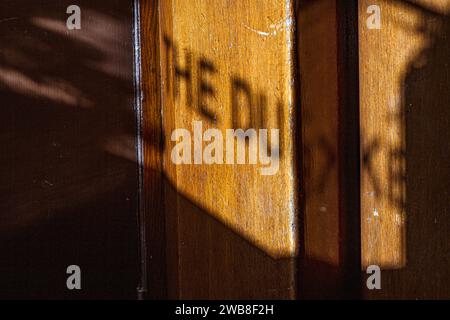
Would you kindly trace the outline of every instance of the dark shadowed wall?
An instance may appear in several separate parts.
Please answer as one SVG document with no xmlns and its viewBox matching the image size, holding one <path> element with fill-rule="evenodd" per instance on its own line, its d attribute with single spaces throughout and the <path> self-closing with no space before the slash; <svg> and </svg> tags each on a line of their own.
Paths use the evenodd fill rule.
<svg viewBox="0 0 450 320">
<path fill-rule="evenodd" d="M 66 26 L 67 10 L 72 1 L 2 0 L 0 6 L 0 298 L 135 298 L 138 281 L 138 237 L 136 216 L 137 196 L 137 168 L 135 158 L 135 125 L 133 77 L 133 1 L 95 1 L 81 0 L 76 3 L 81 9 L 81 30 L 68 30 Z M 80 266 L 82 271 L 82 291 L 69 291 L 66 287 L 66 268 L 71 264 Z"/>
</svg>

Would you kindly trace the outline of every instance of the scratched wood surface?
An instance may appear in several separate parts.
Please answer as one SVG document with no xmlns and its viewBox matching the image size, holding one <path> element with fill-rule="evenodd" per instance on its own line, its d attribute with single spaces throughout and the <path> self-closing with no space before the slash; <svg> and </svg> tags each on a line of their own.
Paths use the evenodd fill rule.
<svg viewBox="0 0 450 320">
<path fill-rule="evenodd" d="M 138 276 L 136 205 L 137 187 L 135 152 L 135 124 L 133 80 L 133 45 L 132 24 L 133 14 L 131 1 L 76 1 L 81 10 L 81 30 L 68 31 L 66 27 L 66 9 L 73 1 L 57 1 L 5 0 L 0 2 L 0 257 L 0 297 L 23 299 L 103 299 L 112 298 L 135 299 Z M 66 286 L 66 268 L 71 264 L 80 265 L 82 291 L 69 291 Z"/>
<path fill-rule="evenodd" d="M 366 292 L 368 297 L 427 298 L 448 298 L 450 294 L 449 250 L 450 246 L 449 229 L 450 225 L 448 201 L 450 189 L 449 184 L 449 103 L 450 82 L 449 71 L 449 14 L 450 2 L 441 0 L 417 1 L 360 1 L 359 14 L 360 54 L 361 170 L 361 201 L 362 265 L 363 269 L 372 264 L 379 265 L 382 270 L 382 291 Z M 381 29 L 368 29 L 366 25 L 368 5 L 379 5 L 381 9 Z"/>
<path fill-rule="evenodd" d="M 295 257 L 297 253 L 297 223 L 295 149 L 295 124 L 293 32 L 293 7 L 291 1 L 179 1 L 160 1 L 160 53 L 164 147 L 163 152 L 163 167 L 165 182 L 168 290 L 171 298 L 295 298 Z M 203 129 L 216 128 L 225 133 L 225 129 L 250 128 L 280 129 L 280 143 L 279 170 L 273 175 L 261 175 L 262 165 L 237 164 L 191 165 L 174 165 L 171 160 L 171 152 L 176 143 L 170 139 L 173 129 L 184 128 L 192 132 L 193 120 L 202 121 Z M 233 84 L 240 90 L 233 98 L 231 89 Z"/>
</svg>

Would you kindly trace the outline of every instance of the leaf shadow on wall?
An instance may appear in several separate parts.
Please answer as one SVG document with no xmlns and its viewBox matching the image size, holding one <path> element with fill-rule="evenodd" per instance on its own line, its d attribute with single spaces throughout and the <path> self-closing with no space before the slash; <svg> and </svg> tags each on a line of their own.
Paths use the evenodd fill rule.
<svg viewBox="0 0 450 320">
<path fill-rule="evenodd" d="M 82 30 L 67 31 L 66 25 L 68 1 L 3 0 L 0 5 L 0 249 L 2 256 L 0 263 L 0 297 L 7 298 L 43 299 L 48 298 L 84 299 L 89 298 L 135 298 L 138 272 L 136 212 L 137 176 L 136 163 L 128 160 L 134 158 L 135 117 L 133 111 L 134 95 L 133 82 L 132 1 L 77 1 L 82 11 Z M 69 291 L 66 287 L 66 268 L 71 264 L 80 265 L 82 273 L 82 291 Z M 113 154 L 117 147 L 126 150 L 127 159 Z"/>
</svg>

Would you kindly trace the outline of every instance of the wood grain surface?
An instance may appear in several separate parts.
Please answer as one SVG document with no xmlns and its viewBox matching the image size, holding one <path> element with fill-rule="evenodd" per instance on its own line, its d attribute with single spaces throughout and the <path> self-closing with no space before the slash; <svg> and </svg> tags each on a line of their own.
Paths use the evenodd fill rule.
<svg viewBox="0 0 450 320">
<path fill-rule="evenodd" d="M 299 36 L 298 48 L 299 56 L 301 104 L 302 112 L 301 120 L 302 128 L 304 163 L 305 212 L 304 221 L 305 255 L 311 259 L 335 266 L 339 266 L 339 212 L 338 149 L 339 145 L 338 124 L 339 103 L 338 92 L 338 42 L 336 1 L 302 1 L 298 11 L 299 29 Z"/>
<path fill-rule="evenodd" d="M 449 231 L 450 223 L 448 207 L 449 189 L 449 100 L 450 85 L 449 70 L 449 14 L 450 2 L 442 0 L 418 1 L 360 1 L 359 13 L 360 57 L 361 169 L 361 197 L 362 265 L 363 269 L 372 264 L 382 267 L 382 290 L 366 293 L 371 297 L 424 298 L 441 298 L 450 296 L 449 249 L 450 244 Z M 366 22 L 368 17 L 367 6 L 377 4 L 381 9 L 381 29 L 367 29 Z"/>
<path fill-rule="evenodd" d="M 164 142 L 162 134 L 162 123 L 160 82 L 159 35 L 159 6 L 158 1 L 139 1 L 140 18 L 139 22 L 141 30 L 140 45 L 141 64 L 142 116 L 143 178 L 141 199 L 143 206 L 141 210 L 143 215 L 141 235 L 141 254 L 142 270 L 141 287 L 145 298 L 154 299 L 162 299 L 167 298 L 167 272 L 166 253 L 164 179 L 162 167 L 162 154 L 164 147 Z"/>
<path fill-rule="evenodd" d="M 301 180 L 304 197 L 301 204 L 303 209 L 302 240 L 302 261 L 299 273 L 300 282 L 299 296 L 303 298 L 354 298 L 359 296 L 359 197 L 355 196 L 359 191 L 359 166 L 358 101 L 354 91 L 357 87 L 357 66 L 354 61 L 357 57 L 357 41 L 356 37 L 357 17 L 357 6 L 355 1 L 306 1 L 297 1 L 298 41 L 297 47 L 298 51 L 299 92 L 301 112 L 299 119 L 302 139 L 299 147 L 302 151 L 303 168 Z"/>
<path fill-rule="evenodd" d="M 233 2 L 217 0 L 213 1 L 164 1 L 159 3 L 159 43 L 163 139 L 163 171 L 165 188 L 168 290 L 171 298 L 295 298 L 295 257 L 298 251 L 297 224 L 295 147 L 294 52 L 293 43 L 294 31 L 293 8 L 290 1 L 273 1 L 266 3 L 255 1 L 241 1 Z M 176 143 L 171 138 L 172 131 L 180 127 L 192 131 L 193 120 L 202 121 L 203 129 L 216 128 L 225 133 L 226 129 L 249 128 L 280 128 L 280 142 L 279 171 L 273 176 L 261 175 L 261 165 L 218 165 L 174 165 L 171 160 L 171 152 Z M 158 75 L 144 70 L 144 81 Z M 214 94 L 204 94 L 205 83 Z M 232 92 L 233 84 L 238 91 L 233 97 Z M 152 36 L 144 29 L 144 37 Z M 144 50 L 150 50 L 144 43 Z"/>
</svg>

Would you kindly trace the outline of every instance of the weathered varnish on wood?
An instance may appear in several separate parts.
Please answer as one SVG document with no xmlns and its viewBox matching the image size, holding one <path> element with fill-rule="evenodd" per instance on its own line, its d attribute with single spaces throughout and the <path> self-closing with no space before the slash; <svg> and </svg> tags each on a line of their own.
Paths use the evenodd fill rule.
<svg viewBox="0 0 450 320">
<path fill-rule="evenodd" d="M 163 148 L 163 170 L 166 183 L 165 191 L 167 250 L 167 271 L 169 298 L 294 298 L 296 293 L 295 260 L 297 253 L 297 219 L 295 145 L 295 130 L 294 27 L 293 6 L 291 1 L 233 1 L 217 0 L 189 1 L 174 0 L 159 2 L 159 47 L 161 83 L 161 102 L 164 143 Z M 171 141 L 172 131 L 181 128 L 189 130 L 194 138 L 193 120 L 202 122 L 202 133 L 209 128 L 218 128 L 225 138 L 225 129 L 270 129 L 279 129 L 279 170 L 273 175 L 261 175 L 261 169 L 268 166 L 247 164 L 189 164 L 175 165 L 170 158 L 177 141 Z M 156 74 L 144 69 L 144 81 Z M 145 94 L 159 94 L 147 87 Z M 155 99 L 153 105 L 147 104 L 148 108 L 158 107 Z M 145 28 L 143 37 L 152 36 L 148 32 Z"/>
<path fill-rule="evenodd" d="M 361 187 L 362 268 L 375 264 L 382 268 L 382 291 L 372 291 L 371 296 L 411 298 L 423 298 L 450 297 L 450 276 L 448 271 L 450 240 L 449 205 L 449 137 L 450 73 L 449 16 L 450 2 L 445 0 L 401 1 L 363 1 L 359 5 L 360 64 Z M 365 23 L 370 15 L 366 9 L 371 5 L 378 5 L 381 9 L 381 29 L 369 29 Z"/>
</svg>

